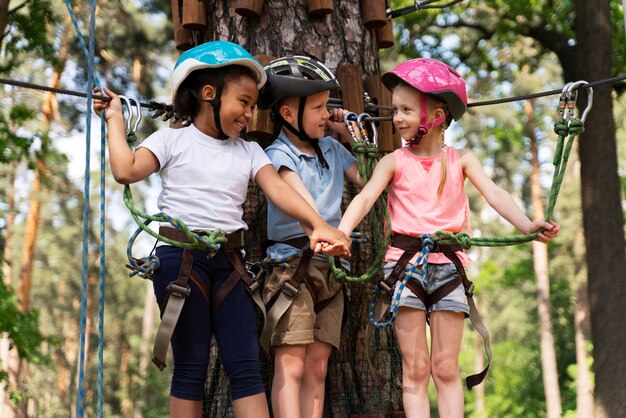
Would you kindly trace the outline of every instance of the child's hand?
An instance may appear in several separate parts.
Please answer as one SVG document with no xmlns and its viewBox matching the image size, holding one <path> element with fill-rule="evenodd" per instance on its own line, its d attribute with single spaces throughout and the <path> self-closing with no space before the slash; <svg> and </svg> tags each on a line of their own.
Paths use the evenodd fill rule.
<svg viewBox="0 0 626 418">
<path fill-rule="evenodd" d="M 351 242 L 345 234 L 337 229 L 325 223 L 324 224 L 315 228 L 310 237 L 310 245 L 312 250 L 317 253 L 322 252 L 328 255 L 349 256 Z"/>
<path fill-rule="evenodd" d="M 105 114 L 105 119 L 108 123 L 112 118 L 119 117 L 123 122 L 123 113 L 121 101 L 118 95 L 113 92 L 107 88 L 103 86 L 104 92 L 107 96 L 111 97 L 110 101 L 106 101 L 98 99 L 93 99 L 93 109 L 99 117 L 103 109 Z M 100 94 L 99 90 L 98 87 L 94 88 L 94 94 Z"/>
<path fill-rule="evenodd" d="M 344 245 L 334 244 L 325 243 L 321 243 L 321 252 L 328 256 L 348 257 L 351 255 L 350 251 L 346 252 Z"/>
<path fill-rule="evenodd" d="M 329 129 L 338 134 L 347 142 L 352 142 L 353 140 L 345 124 L 344 119 L 345 115 L 350 112 L 340 108 L 329 109 L 330 117 L 327 121 L 327 125 Z M 361 137 L 360 132 L 358 126 L 355 122 L 351 122 L 352 126 L 353 124 L 354 131 L 358 139 L 362 138 Z"/>
<path fill-rule="evenodd" d="M 533 223 L 535 231 L 543 228 L 545 230 L 542 232 L 540 232 L 536 240 L 541 242 L 546 243 L 557 236 L 561 226 L 557 223 L 552 221 L 549 222 L 545 221 L 535 221 Z"/>
</svg>

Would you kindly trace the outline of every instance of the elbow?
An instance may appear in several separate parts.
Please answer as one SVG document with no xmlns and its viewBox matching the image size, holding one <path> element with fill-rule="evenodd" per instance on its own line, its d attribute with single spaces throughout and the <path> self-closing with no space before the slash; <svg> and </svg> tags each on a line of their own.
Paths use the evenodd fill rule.
<svg viewBox="0 0 626 418">
<path fill-rule="evenodd" d="M 128 175 L 124 173 L 117 173 L 113 172 L 113 177 L 115 181 L 119 184 L 126 185 L 130 184 L 134 182 L 132 178 Z"/>
</svg>

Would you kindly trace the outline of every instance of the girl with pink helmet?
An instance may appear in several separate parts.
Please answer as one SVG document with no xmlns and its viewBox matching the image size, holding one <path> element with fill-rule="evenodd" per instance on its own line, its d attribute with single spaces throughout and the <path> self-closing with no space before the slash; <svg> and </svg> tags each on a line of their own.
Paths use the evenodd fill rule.
<svg viewBox="0 0 626 418">
<path fill-rule="evenodd" d="M 458 362 L 465 317 L 470 313 L 467 297 L 472 295 L 464 268 L 470 261 L 461 246 L 433 244 L 429 235 L 439 230 L 453 233 L 470 232 L 469 205 L 464 189 L 465 178 L 469 180 L 499 214 L 526 235 L 543 228 L 537 239 L 544 243 L 557 236 L 560 225 L 542 220 L 531 221 L 517 205 L 510 194 L 497 186 L 485 173 L 477 157 L 470 150 L 460 150 L 445 144 L 444 137 L 446 129 L 453 119 L 458 120 L 467 110 L 466 82 L 452 67 L 433 59 L 420 58 L 407 61 L 382 76 L 382 82 L 391 91 L 394 110 L 393 123 L 405 141 L 405 146 L 385 156 L 379 161 L 371 179 L 349 205 L 338 228 L 349 235 L 365 216 L 384 190 L 389 186 L 388 199 L 392 236 L 385 255 L 384 275 L 398 301 L 395 328 L 403 366 L 403 401 L 406 417 L 429 417 L 428 385 L 431 374 L 436 387 L 439 417 L 462 417 L 464 410 L 463 392 Z M 411 268 L 423 246 L 429 247 L 427 263 L 419 269 Z M 430 348 L 427 342 L 427 324 L 430 324 Z M 407 272 L 411 275 L 405 285 L 401 285 Z M 485 371 L 473 384 L 478 383 L 484 377 Z"/>
</svg>

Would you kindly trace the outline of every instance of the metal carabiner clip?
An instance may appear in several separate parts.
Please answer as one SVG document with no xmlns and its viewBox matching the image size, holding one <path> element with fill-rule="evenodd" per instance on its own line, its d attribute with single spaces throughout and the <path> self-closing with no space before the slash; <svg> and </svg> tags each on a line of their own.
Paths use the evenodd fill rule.
<svg viewBox="0 0 626 418">
<path fill-rule="evenodd" d="M 358 116 L 356 113 L 352 112 L 347 112 L 344 116 L 344 123 L 353 140 L 356 144 L 359 140 L 356 136 L 352 122 L 357 122 L 358 124 Z"/>
<path fill-rule="evenodd" d="M 119 97 L 126 105 L 128 112 L 128 117 L 126 121 L 126 134 L 127 136 L 134 132 L 132 129 L 132 122 L 135 116 L 135 110 L 129 98 L 123 95 L 119 95 Z"/>
<path fill-rule="evenodd" d="M 367 113 L 362 113 L 357 117 L 357 122 L 361 130 L 361 134 L 363 138 L 363 141 L 369 143 L 367 144 L 374 145 L 377 149 L 378 141 L 377 143 L 378 138 L 378 134 L 377 129 L 374 122 L 369 119 L 372 116 Z M 372 133 L 372 140 L 370 141 L 368 136 L 368 132 L 362 123 L 363 119 L 369 122 Z"/>
<path fill-rule="evenodd" d="M 569 113 L 573 118 L 573 110 L 576 104 L 578 93 L 575 89 L 581 86 L 584 86 L 590 84 L 584 80 L 578 80 L 580 81 L 572 82 L 566 84 L 567 92 L 569 94 L 569 98 L 568 105 Z M 587 116 L 593 105 L 593 87 L 587 87 L 588 89 L 587 105 L 582 114 L 580 118 L 581 121 L 584 122 Z"/>
<path fill-rule="evenodd" d="M 137 112 L 136 117 L 133 128 L 133 132 L 137 132 L 140 123 L 142 119 L 142 114 L 141 105 L 140 101 L 136 98 L 132 98 L 131 100 L 133 101 L 135 105 L 134 108 Z"/>
</svg>

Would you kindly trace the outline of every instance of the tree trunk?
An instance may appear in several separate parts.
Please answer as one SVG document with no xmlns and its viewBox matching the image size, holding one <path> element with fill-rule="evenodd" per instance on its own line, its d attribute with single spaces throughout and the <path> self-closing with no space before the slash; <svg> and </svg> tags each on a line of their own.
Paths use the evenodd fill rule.
<svg viewBox="0 0 626 418">
<path fill-rule="evenodd" d="M 550 283 L 548 268 L 548 252 L 547 245 L 533 240 L 532 245 L 533 265 L 537 281 L 537 303 L 540 339 L 540 347 L 544 388 L 548 418 L 558 418 L 562 415 L 560 393 L 553 330 L 551 318 Z M 543 194 L 540 182 L 540 170 L 538 154 L 538 142 L 535 132 L 536 128 L 534 108 L 532 102 L 527 100 L 524 104 L 524 108 L 527 120 L 525 129 L 530 141 L 532 171 L 530 176 L 531 186 L 531 201 L 533 213 L 533 219 L 544 219 L 545 211 L 543 203 Z"/>
<path fill-rule="evenodd" d="M 4 283 L 8 285 L 12 282 L 12 271 L 13 254 L 12 249 L 13 227 L 15 216 L 15 183 L 17 163 L 13 160 L 7 168 L 8 174 L 7 213 L 5 220 L 5 237 L 2 257 L 0 257 L 2 264 L 2 271 Z M 10 359 L 10 342 L 7 334 L 0 334 L 0 365 L 4 371 L 8 372 L 8 366 Z M 13 409 L 9 402 L 6 390 L 6 383 L 0 381 L 0 416 L 10 418 Z"/>
<path fill-rule="evenodd" d="M 594 108 L 588 115 L 585 132 L 580 139 L 580 152 L 583 216 L 588 274 L 588 285 L 594 354 L 596 417 L 614 417 L 623 416 L 626 406 L 626 358 L 623 354 L 626 350 L 626 266 L 623 212 L 617 166 L 616 137 L 610 86 L 601 86 L 594 89 Z M 583 0 L 575 0 L 576 13 L 575 24 L 578 49 L 577 60 L 578 77 L 590 81 L 611 78 L 612 53 L 609 0 L 590 2 Z"/>
<path fill-rule="evenodd" d="M 576 359 L 578 372 L 577 377 L 577 413 L 579 418 L 583 418 L 592 417 L 594 412 L 593 379 L 589 365 L 590 354 L 587 346 L 590 339 L 590 329 L 589 308 L 587 292 L 587 287 L 583 284 L 576 289 L 575 330 Z"/>
<path fill-rule="evenodd" d="M 139 418 L 143 416 L 142 408 L 146 406 L 146 394 L 145 389 L 147 381 L 147 371 L 151 361 L 151 355 L 150 346 L 154 329 L 154 325 L 156 306 L 155 298 L 151 287 L 149 283 L 145 287 L 145 292 L 142 331 L 142 336 L 140 348 L 139 373 L 139 382 L 137 390 L 138 396 L 134 412 L 134 417 Z"/>
</svg>

